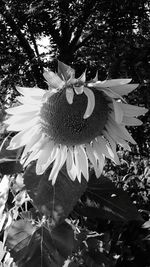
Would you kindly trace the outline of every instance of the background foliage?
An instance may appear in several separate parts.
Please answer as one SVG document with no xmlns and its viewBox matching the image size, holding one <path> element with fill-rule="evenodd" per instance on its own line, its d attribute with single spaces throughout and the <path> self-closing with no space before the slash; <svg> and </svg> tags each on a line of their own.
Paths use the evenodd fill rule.
<svg viewBox="0 0 150 267">
<path fill-rule="evenodd" d="M 1 235 L 0 252 L 1 266 L 67 266 L 71 267 L 86 266 L 145 267 L 150 265 L 149 251 L 150 247 L 149 235 L 150 193 L 150 167 L 149 162 L 150 144 L 149 140 L 150 132 L 150 119 L 149 112 L 142 118 L 143 126 L 132 128 L 132 134 L 138 144 L 128 153 L 118 150 L 121 161 L 121 166 L 115 167 L 108 161 L 104 171 L 104 175 L 97 181 L 91 169 L 91 178 L 89 184 L 70 183 L 63 168 L 60 174 L 55 189 L 47 181 L 47 174 L 41 177 L 34 174 L 34 163 L 24 172 L 18 160 L 21 151 L 9 152 L 5 149 L 12 134 L 9 136 L 3 124 L 3 120 L 5 116 L 5 108 L 14 103 L 16 94 L 15 85 L 28 86 L 33 86 L 37 85 L 42 88 L 46 88 L 42 73 L 45 66 L 57 70 L 57 58 L 75 68 L 78 76 L 87 68 L 87 79 L 94 78 L 97 69 L 100 81 L 108 78 L 131 77 L 133 82 L 139 83 L 139 87 L 127 97 L 128 102 L 149 108 L 150 104 L 150 6 L 149 0 L 122 0 L 59 0 L 55 1 L 1 0 L 0 9 L 0 137 L 1 141 L 0 164 L 1 181 L 0 186 L 0 225 Z M 69 191 L 73 198 L 68 195 Z"/>
</svg>

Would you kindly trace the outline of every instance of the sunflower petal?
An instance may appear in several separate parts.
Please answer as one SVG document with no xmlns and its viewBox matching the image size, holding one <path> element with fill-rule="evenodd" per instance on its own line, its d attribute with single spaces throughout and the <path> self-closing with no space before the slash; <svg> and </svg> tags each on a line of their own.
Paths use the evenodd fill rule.
<svg viewBox="0 0 150 267">
<path fill-rule="evenodd" d="M 69 148 L 68 151 L 67 155 L 66 166 L 68 174 L 72 181 L 74 181 L 76 178 L 76 173 L 77 173 L 75 164 L 74 159 L 74 155 L 72 149 Z"/>
<path fill-rule="evenodd" d="M 29 141 L 29 137 L 30 139 L 33 131 L 32 127 L 31 129 L 26 129 L 22 131 L 17 134 L 12 138 L 8 147 L 6 148 L 9 149 L 18 149 L 18 148 L 23 146 L 26 145 L 27 141 L 28 139 Z"/>
<path fill-rule="evenodd" d="M 17 86 L 16 88 L 19 93 L 27 97 L 35 96 L 35 97 L 37 96 L 42 97 L 44 94 L 45 92 L 46 91 L 37 87 L 21 87 Z"/>
<path fill-rule="evenodd" d="M 38 159 L 36 165 L 36 173 L 39 175 L 43 174 L 47 168 L 55 159 L 55 157 L 52 157 L 52 152 L 54 148 L 54 142 L 51 141 L 51 142 L 45 144 L 43 148 L 42 148 Z"/>
<path fill-rule="evenodd" d="M 71 88 L 67 88 L 66 91 L 66 98 L 68 103 L 71 104 L 73 103 L 74 93 L 73 89 Z"/>
<path fill-rule="evenodd" d="M 81 174 L 80 163 L 79 162 L 80 160 L 78 152 L 77 146 L 75 146 L 74 151 L 75 164 L 77 172 L 77 178 L 80 183 L 81 183 Z"/>
<path fill-rule="evenodd" d="M 143 107 L 136 106 L 128 104 L 123 104 L 125 103 L 118 102 L 118 104 L 121 108 L 123 111 L 125 116 L 129 117 L 140 116 L 145 114 L 145 113 L 149 110 Z"/>
<path fill-rule="evenodd" d="M 57 157 L 56 156 L 55 161 L 54 163 L 51 171 L 49 176 L 49 180 L 52 180 L 52 185 L 54 185 L 56 181 L 58 174 L 65 162 L 67 157 L 67 147 L 65 146 L 61 146 L 60 144 L 60 150 Z"/>
<path fill-rule="evenodd" d="M 104 155 L 104 151 L 102 151 L 97 141 L 95 139 L 93 143 L 93 149 L 95 157 L 96 155 L 97 161 L 97 165 L 98 163 L 97 168 L 100 169 L 100 173 L 102 173 L 104 165 L 105 158 Z"/>
<path fill-rule="evenodd" d="M 75 77 L 75 70 L 69 66 L 58 60 L 58 73 L 59 77 L 66 81 L 71 80 L 69 79 L 74 79 Z"/>
<path fill-rule="evenodd" d="M 98 145 L 100 150 L 104 152 L 101 152 L 108 158 L 112 160 L 117 164 L 120 164 L 118 157 L 115 152 L 114 154 L 113 151 L 107 142 L 104 138 L 99 136 L 98 138 L 97 136 Z"/>
<path fill-rule="evenodd" d="M 62 88 L 65 83 L 57 74 L 51 71 L 47 71 L 45 70 L 43 74 L 44 78 L 46 79 L 48 84 L 51 89 L 54 89 L 52 88 L 57 89 Z"/>
<path fill-rule="evenodd" d="M 36 117 L 30 120 L 22 121 L 23 120 L 18 121 L 15 123 L 8 126 L 7 130 L 10 131 L 17 131 L 15 132 L 21 131 L 26 129 L 30 129 L 30 127 L 32 127 L 38 123 L 39 119 L 40 118 Z"/>
<path fill-rule="evenodd" d="M 79 167 L 84 177 L 88 182 L 89 178 L 88 165 L 88 159 L 84 149 L 82 145 L 78 146 L 77 147 L 78 153 L 79 163 Z"/>
<path fill-rule="evenodd" d="M 87 107 L 84 115 L 83 118 L 86 119 L 91 116 L 92 113 L 94 109 L 95 105 L 95 97 L 94 93 L 90 89 L 86 87 L 84 90 L 84 94 L 87 96 L 88 100 Z"/>
<path fill-rule="evenodd" d="M 81 83 L 79 82 L 84 83 L 85 83 L 86 79 L 86 71 L 84 71 L 81 76 L 77 79 L 77 82 Z"/>
<path fill-rule="evenodd" d="M 84 90 L 84 86 L 77 86 L 79 87 L 75 86 L 74 87 L 75 93 L 78 95 L 82 94 Z"/>
<path fill-rule="evenodd" d="M 115 116 L 115 121 L 120 124 L 122 122 L 123 116 L 124 115 L 123 111 L 120 106 L 119 104 L 118 106 L 118 102 L 116 102 L 113 98 L 112 102 L 113 101 L 114 112 Z"/>
<path fill-rule="evenodd" d="M 124 116 L 122 122 L 122 124 L 129 126 L 139 126 L 143 124 L 144 123 L 140 120 L 136 118 L 132 117 L 128 117 Z"/>
<path fill-rule="evenodd" d="M 38 108 L 37 105 L 18 105 L 20 106 L 16 106 L 11 108 L 6 109 L 6 111 L 8 114 L 12 114 L 14 115 L 18 114 L 20 115 L 28 113 L 35 111 L 41 110 L 40 109 L 40 105 Z"/>
<path fill-rule="evenodd" d="M 110 87 L 118 86 L 122 85 L 127 84 L 130 82 L 131 82 L 132 79 L 109 79 L 111 80 L 107 80 L 100 82 L 102 81 L 98 81 L 93 85 L 96 87 L 101 87 L 103 88 L 108 87 L 112 88 Z"/>
<path fill-rule="evenodd" d="M 40 130 L 38 125 L 36 125 L 36 126 L 32 128 L 32 135 L 31 135 L 29 140 L 30 141 L 26 140 L 26 145 L 24 149 L 23 153 L 21 157 L 21 161 L 22 160 L 26 157 L 27 153 L 30 153 L 28 152 L 32 151 L 32 147 L 35 146 L 36 143 L 42 138 L 42 134 Z"/>
<path fill-rule="evenodd" d="M 97 164 L 96 159 L 94 153 L 93 154 L 93 149 L 91 145 L 90 144 L 86 144 L 86 152 L 89 159 L 93 166 L 94 167 L 95 166 L 96 168 Z"/>
<path fill-rule="evenodd" d="M 109 88 L 117 94 L 121 96 L 126 95 L 127 95 L 138 87 L 139 84 L 127 84 L 118 86 L 111 87 Z"/>
</svg>

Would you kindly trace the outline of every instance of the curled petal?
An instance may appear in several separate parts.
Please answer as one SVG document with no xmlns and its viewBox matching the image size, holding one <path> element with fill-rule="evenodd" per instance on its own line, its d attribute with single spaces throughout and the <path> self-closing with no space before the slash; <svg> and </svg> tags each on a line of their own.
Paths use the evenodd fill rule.
<svg viewBox="0 0 150 267">
<path fill-rule="evenodd" d="M 84 115 L 83 118 L 86 119 L 91 116 L 92 113 L 94 109 L 95 105 L 95 98 L 94 94 L 90 89 L 86 87 L 85 89 L 84 87 L 84 92 L 88 99 L 87 107 Z"/>
<path fill-rule="evenodd" d="M 81 83 L 79 82 L 84 83 L 85 83 L 86 79 L 86 70 L 77 80 L 77 82 Z"/>
<path fill-rule="evenodd" d="M 66 81 L 71 80 L 75 78 L 75 70 L 73 69 L 69 66 L 58 60 L 58 74 L 60 77 L 61 78 Z"/>
<path fill-rule="evenodd" d="M 98 72 L 97 70 L 96 75 L 92 81 L 93 82 L 97 82 L 98 80 Z"/>
<path fill-rule="evenodd" d="M 80 87 L 74 86 L 75 93 L 78 95 L 82 94 L 84 90 L 84 86 L 78 86 Z"/>
<path fill-rule="evenodd" d="M 74 93 L 73 89 L 71 88 L 67 88 L 66 91 L 66 98 L 68 103 L 71 104 L 73 103 Z"/>
<path fill-rule="evenodd" d="M 43 75 L 46 80 L 47 80 L 49 87 L 53 89 L 53 88 L 56 89 L 62 88 L 65 83 L 58 75 L 51 71 L 44 71 Z"/>
</svg>

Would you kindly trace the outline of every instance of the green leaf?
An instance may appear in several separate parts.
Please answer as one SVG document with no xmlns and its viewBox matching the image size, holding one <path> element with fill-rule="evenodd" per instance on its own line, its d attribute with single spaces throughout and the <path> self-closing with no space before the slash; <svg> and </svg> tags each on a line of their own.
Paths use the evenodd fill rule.
<svg viewBox="0 0 150 267">
<path fill-rule="evenodd" d="M 24 256 L 24 254 L 28 248 L 28 246 L 32 236 L 36 229 L 31 223 L 30 221 L 24 220 L 19 220 L 14 222 L 13 222 L 7 231 L 6 246 L 8 247 L 11 254 L 15 261 L 21 260 Z"/>
<path fill-rule="evenodd" d="M 130 198 L 126 192 L 122 189 L 121 188 L 117 188 L 113 182 L 109 179 L 106 177 L 102 175 L 99 179 L 96 178 L 94 173 L 92 173 L 90 177 L 90 179 L 86 193 L 87 198 L 86 202 L 82 207 L 78 207 L 78 211 L 80 211 L 83 216 L 85 216 L 93 218 L 101 218 L 111 220 L 117 220 L 124 221 L 137 220 L 142 221 L 142 219 L 137 209 L 133 203 L 131 202 Z"/>
<path fill-rule="evenodd" d="M 23 170 L 23 168 L 20 162 L 17 160 L 10 159 L 6 158 L 2 158 L 1 160 L 0 158 L 0 173 L 3 175 L 10 175 L 18 173 L 21 173 Z"/>
<path fill-rule="evenodd" d="M 25 172 L 24 177 L 24 183 L 28 192 L 28 193 L 33 201 L 33 203 L 38 209 L 42 213 L 49 217 L 52 217 L 55 222 L 62 222 L 69 214 L 73 209 L 77 202 L 81 196 L 85 191 L 87 187 L 87 183 L 84 178 L 80 184 L 77 180 L 73 182 L 68 176 L 66 171 L 63 167 L 59 173 L 55 184 L 53 187 L 51 181 L 48 181 L 49 174 L 51 169 L 49 169 L 42 175 L 36 175 L 35 170 L 35 162 L 31 163 Z"/>
<path fill-rule="evenodd" d="M 67 258 L 72 252 L 75 246 L 74 232 L 71 226 L 65 222 L 61 223 L 63 224 L 60 224 L 54 228 L 51 234 L 52 234 L 52 238 L 60 254 L 65 258 Z"/>
<path fill-rule="evenodd" d="M 43 227 L 40 227 L 35 231 L 29 244 L 26 253 L 23 258 L 21 267 L 35 267 L 33 266 L 40 267 L 42 266 L 47 267 L 51 266 L 54 267 L 60 267 L 62 266 L 65 259 L 61 255 L 57 250 L 57 249 L 52 239 L 51 233 L 47 228 L 42 226 Z"/>
<path fill-rule="evenodd" d="M 10 228 L 6 242 L 6 244 L 15 260 L 18 263 L 19 267 L 34 267 L 34 266 L 38 267 L 45 266 L 50 267 L 48 266 L 57 267 L 62 266 L 65 260 L 71 254 L 74 247 L 74 235 L 73 230 L 70 225 L 65 222 L 62 224 L 56 227 L 52 230 L 47 228 L 49 227 L 42 226 L 37 229 L 35 228 L 28 222 L 28 224 L 24 223 L 26 221 L 20 220 L 11 227 Z"/>
</svg>

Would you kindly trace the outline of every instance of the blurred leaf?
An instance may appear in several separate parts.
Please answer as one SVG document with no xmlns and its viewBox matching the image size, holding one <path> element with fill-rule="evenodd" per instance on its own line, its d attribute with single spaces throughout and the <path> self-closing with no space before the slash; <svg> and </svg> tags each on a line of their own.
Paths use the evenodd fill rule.
<svg viewBox="0 0 150 267">
<path fill-rule="evenodd" d="M 14 222 L 13 222 L 9 228 L 8 229 L 6 234 L 7 234 L 6 242 L 5 243 L 8 248 L 10 252 L 12 257 L 17 261 L 24 257 L 24 255 L 28 248 L 28 246 L 32 236 L 36 229 L 31 223 L 30 221 L 24 220 L 19 220 Z"/>
<path fill-rule="evenodd" d="M 58 226 L 54 228 L 51 234 L 52 234 L 52 238 L 55 244 L 55 245 L 60 253 L 64 258 L 67 258 L 71 254 L 73 250 L 75 245 L 74 232 L 71 226 L 65 222 L 62 222 L 64 223 L 58 225 Z"/>
<path fill-rule="evenodd" d="M 104 218 L 110 220 L 119 220 L 124 221 L 137 220 L 142 221 L 142 219 L 135 206 L 131 201 L 129 196 L 128 195 L 123 189 L 119 188 L 117 188 L 113 182 L 109 179 L 106 177 L 102 175 L 99 179 L 96 178 L 94 173 L 91 174 L 91 175 L 86 194 L 87 200 L 83 207 L 77 207 L 83 216 L 91 217 L 96 218 Z"/>
<path fill-rule="evenodd" d="M 41 267 L 41 265 L 45 267 L 47 266 L 58 267 L 63 265 L 63 263 L 72 252 L 74 245 L 75 240 L 74 239 L 74 234 L 72 229 L 70 225 L 66 223 L 61 224 L 52 230 L 50 230 L 46 227 L 42 226 L 37 229 L 28 221 L 23 220 L 19 220 L 12 225 L 9 230 L 8 233 L 6 244 L 15 260 L 18 264 L 19 267 L 35 267 L 33 266 Z"/>
<path fill-rule="evenodd" d="M 89 267 L 104 267 L 102 266 L 106 267 L 110 267 L 111 265 L 110 266 L 111 262 L 110 260 L 105 254 L 105 253 L 98 251 L 93 251 L 88 253 L 87 251 L 84 255 L 84 258 L 86 266 Z"/>
<path fill-rule="evenodd" d="M 21 173 L 23 170 L 23 168 L 21 164 L 18 160 L 9 159 L 5 158 L 1 158 L 3 159 L 0 159 L 0 173 L 3 175 L 10 175 L 18 173 Z"/>
<path fill-rule="evenodd" d="M 57 250 L 53 241 L 52 238 L 50 231 L 45 227 L 41 227 L 35 231 L 30 242 L 28 246 L 28 248 L 24 256 L 21 261 L 21 263 L 18 267 L 35 267 L 33 266 L 40 267 L 42 266 L 47 267 L 51 266 L 54 267 L 60 267 L 62 266 L 65 259 L 62 256 Z"/>
<path fill-rule="evenodd" d="M 35 163 L 31 163 L 25 172 L 24 177 L 24 182 L 27 190 L 34 204 L 42 214 L 44 214 L 47 216 L 52 217 L 55 222 L 59 222 L 66 218 L 72 210 L 81 196 L 85 192 L 87 185 L 87 183 L 84 178 L 80 184 L 77 180 L 73 182 L 69 178 L 65 169 L 61 169 L 58 175 L 56 182 L 54 186 L 52 186 L 51 181 L 48 181 L 50 171 L 49 169 L 42 175 L 36 175 L 35 170 Z"/>
</svg>

